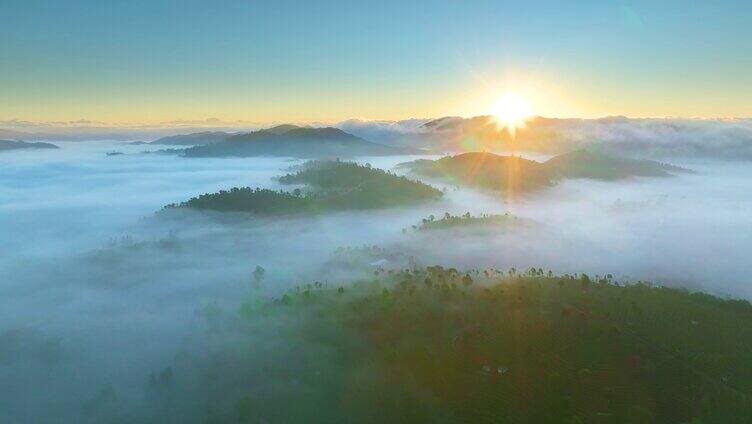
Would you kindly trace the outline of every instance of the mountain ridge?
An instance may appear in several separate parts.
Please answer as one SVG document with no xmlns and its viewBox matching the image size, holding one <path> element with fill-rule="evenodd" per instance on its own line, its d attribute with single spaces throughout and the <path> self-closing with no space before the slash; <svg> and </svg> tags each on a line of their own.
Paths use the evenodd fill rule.
<svg viewBox="0 0 752 424">
<path fill-rule="evenodd" d="M 390 146 L 374 143 L 353 135 L 335 127 L 302 127 L 287 125 L 240 134 L 233 135 L 211 145 L 195 146 L 182 151 L 185 157 L 244 157 L 267 156 L 317 157 L 383 156 L 387 155 L 416 154 L 421 153 L 416 149 Z"/>
</svg>

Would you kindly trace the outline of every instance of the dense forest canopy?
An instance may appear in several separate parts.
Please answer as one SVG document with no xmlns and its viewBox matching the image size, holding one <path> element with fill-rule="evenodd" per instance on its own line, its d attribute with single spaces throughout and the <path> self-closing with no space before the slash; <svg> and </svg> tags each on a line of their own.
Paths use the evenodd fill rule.
<svg viewBox="0 0 752 424">
<path fill-rule="evenodd" d="M 304 358 L 290 363 L 283 354 L 264 356 L 263 367 L 242 367 L 247 354 L 260 359 L 251 345 L 225 357 L 218 369 L 234 368 L 237 373 L 210 373 L 245 388 L 228 398 L 226 393 L 213 393 L 215 385 L 208 386 L 217 420 L 287 422 L 315 416 L 324 422 L 603 422 L 638 423 L 661 422 L 745 422 L 752 418 L 752 401 L 746 394 L 752 390 L 752 366 L 747 353 L 752 346 L 752 306 L 746 301 L 730 300 L 642 283 L 625 285 L 611 276 L 557 275 L 539 268 L 525 270 L 471 269 L 465 271 L 437 266 L 375 271 L 371 277 L 348 285 L 332 285 L 321 282 L 300 285 L 270 303 L 247 302 L 238 311 L 250 337 L 271 322 L 284 323 L 283 330 L 268 336 L 275 340 L 295 340 L 297 344 L 318 346 L 300 351 Z M 263 387 L 249 383 L 271 373 L 281 380 L 293 378 L 301 384 Z M 283 402 L 296 408 L 281 408 Z"/>
<path fill-rule="evenodd" d="M 473 228 L 487 230 L 493 228 L 506 228 L 529 224 L 529 220 L 519 218 L 508 213 L 502 214 L 482 214 L 479 216 L 473 216 L 468 212 L 462 215 L 453 215 L 447 212 L 444 215 L 437 219 L 434 214 L 422 219 L 420 223 L 411 226 L 412 229 L 417 231 L 438 230 L 457 228 Z"/>
<path fill-rule="evenodd" d="M 206 210 L 243 212 L 270 215 L 322 212 L 332 210 L 385 208 L 412 204 L 441 198 L 442 192 L 428 185 L 372 167 L 351 162 L 335 161 L 316 161 L 305 164 L 300 171 L 279 177 L 279 181 L 285 184 L 306 184 L 308 189 L 295 189 L 291 192 L 247 187 L 224 190 L 214 193 L 201 195 L 179 204 L 168 205 L 165 209 L 186 208 Z"/>
</svg>

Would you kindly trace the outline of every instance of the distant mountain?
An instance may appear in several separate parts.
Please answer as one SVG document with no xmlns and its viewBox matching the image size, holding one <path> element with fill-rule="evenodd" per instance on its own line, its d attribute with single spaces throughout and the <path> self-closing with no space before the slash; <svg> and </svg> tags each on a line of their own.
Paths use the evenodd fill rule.
<svg viewBox="0 0 752 424">
<path fill-rule="evenodd" d="M 332 157 L 374 156 L 409 154 L 418 154 L 422 151 L 408 148 L 387 146 L 370 142 L 333 127 L 319 128 L 284 125 L 269 129 L 231 136 L 222 141 L 213 144 L 189 148 L 184 151 L 185 157 L 243 157 L 266 156 L 284 156 L 308 158 Z"/>
<path fill-rule="evenodd" d="M 203 132 L 163 137 L 152 142 L 149 144 L 162 145 L 176 145 L 189 146 L 214 144 L 223 141 L 234 134 L 218 131 L 212 132 L 207 130 L 207 132 Z"/>
<path fill-rule="evenodd" d="M 267 129 L 267 131 L 268 131 L 275 134 L 282 134 L 294 129 L 300 128 L 301 127 L 291 124 L 283 124 Z"/>
<path fill-rule="evenodd" d="M 573 178 L 585 178 L 603 180 L 615 180 L 633 177 L 667 177 L 677 173 L 693 172 L 683 168 L 648 160 L 638 160 L 582 150 L 573 152 L 560 155 L 542 163 L 515 156 L 502 156 L 485 152 L 475 152 L 449 156 L 436 160 L 419 160 L 398 165 L 416 174 L 444 179 L 455 184 L 502 191 L 512 194 L 550 186 L 562 179 Z"/>
<path fill-rule="evenodd" d="M 679 172 L 692 172 L 686 169 L 650 160 L 640 160 L 621 157 L 581 149 L 573 152 L 559 155 L 543 163 L 552 173 L 564 178 L 585 178 L 607 180 L 615 180 L 638 176 L 643 177 L 666 177 Z"/>
<path fill-rule="evenodd" d="M 7 140 L 0 140 L 0 151 L 12 150 L 27 149 L 58 149 L 59 147 L 55 145 L 50 143 L 38 142 L 30 142 Z"/>
</svg>

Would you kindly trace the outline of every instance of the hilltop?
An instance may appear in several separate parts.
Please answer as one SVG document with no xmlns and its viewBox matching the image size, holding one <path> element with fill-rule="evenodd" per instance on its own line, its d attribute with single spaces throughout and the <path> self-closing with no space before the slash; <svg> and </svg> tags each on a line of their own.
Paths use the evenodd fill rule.
<svg viewBox="0 0 752 424">
<path fill-rule="evenodd" d="M 234 134 L 218 131 L 211 132 L 210 130 L 206 132 L 201 132 L 181 135 L 177 135 L 162 137 L 148 144 L 161 145 L 189 146 L 198 145 L 203 145 L 214 144 L 223 141 Z"/>
<path fill-rule="evenodd" d="M 323 422 L 545 422 L 584 423 L 594 422 L 643 423 L 748 422 L 752 417 L 752 363 L 747 356 L 752 343 L 752 307 L 747 301 L 726 299 L 644 283 L 628 284 L 614 280 L 612 276 L 557 275 L 537 267 L 528 270 L 460 269 L 433 266 L 391 270 L 377 269 L 367 278 L 345 285 L 316 282 L 300 285 L 271 302 L 247 301 L 236 314 L 246 332 L 227 339 L 227 347 L 258 346 L 257 335 L 271 325 L 280 330 L 264 332 L 271 347 L 293 339 L 297 360 L 290 361 L 290 355 L 264 354 L 261 367 L 253 350 L 233 348 L 221 361 L 210 361 L 208 390 L 226 409 L 215 408 L 216 421 L 259 422 L 293 422 L 314 414 Z M 252 383 L 270 375 L 299 382 L 295 385 L 276 385 L 262 392 Z M 279 408 L 293 403 L 297 408 Z"/>
<path fill-rule="evenodd" d="M 556 156 L 550 159 L 543 164 L 553 172 L 563 178 L 585 178 L 607 180 L 615 180 L 633 177 L 667 177 L 675 173 L 681 173 L 692 172 L 683 168 L 650 160 L 640 160 L 599 153 L 583 149 Z"/>
<path fill-rule="evenodd" d="M 419 175 L 441 178 L 455 184 L 509 192 L 513 193 L 528 191 L 553 184 L 553 175 L 547 167 L 540 163 L 517 156 L 504 156 L 483 152 L 472 152 L 457 155 L 444 157 L 437 160 L 421 160 L 400 164 L 399 166 Z"/>
<path fill-rule="evenodd" d="M 244 134 L 233 135 L 213 144 L 189 148 L 184 151 L 184 157 L 243 157 L 266 156 L 282 156 L 312 158 L 323 157 L 381 156 L 388 155 L 413 154 L 419 152 L 412 149 L 387 146 L 370 142 L 333 127 L 318 128 L 308 127 L 299 127 L 292 125 L 283 125 L 272 128 Z"/>
<path fill-rule="evenodd" d="M 419 160 L 403 163 L 398 166 L 418 175 L 440 178 L 456 184 L 507 192 L 512 194 L 524 192 L 551 186 L 563 179 L 582 178 L 610 181 L 634 177 L 668 177 L 678 173 L 688 173 L 693 171 L 671 165 L 649 160 L 632 159 L 584 150 L 580 150 L 556 156 L 542 163 L 517 156 L 503 156 L 485 152 L 473 152 L 444 157 L 436 160 Z"/>
<path fill-rule="evenodd" d="M 378 169 L 350 162 L 330 161 L 310 162 L 300 171 L 282 176 L 278 180 L 284 184 L 305 184 L 304 190 L 296 189 L 291 192 L 246 187 L 223 190 L 216 193 L 204 194 L 181 203 L 169 205 L 164 209 L 185 208 L 226 212 L 247 212 L 263 215 L 276 215 L 310 213 L 316 213 L 334 210 L 359 209 L 375 209 L 407 205 L 440 198 L 442 192 L 428 185 Z"/>
<path fill-rule="evenodd" d="M 423 218 L 420 223 L 414 224 L 410 228 L 417 231 L 426 231 L 456 229 L 474 229 L 484 231 L 488 231 L 494 229 L 503 229 L 533 225 L 531 221 L 514 216 L 507 213 L 503 214 L 482 214 L 478 216 L 473 216 L 468 212 L 463 215 L 452 215 L 447 212 L 438 219 L 433 215 Z M 407 228 L 402 230 L 407 233 Z"/>
</svg>

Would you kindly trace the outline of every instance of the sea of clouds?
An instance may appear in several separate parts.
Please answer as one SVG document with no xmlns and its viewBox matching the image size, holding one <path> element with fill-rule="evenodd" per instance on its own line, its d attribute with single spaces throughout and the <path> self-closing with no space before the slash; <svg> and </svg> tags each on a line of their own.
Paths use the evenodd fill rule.
<svg viewBox="0 0 752 424">
<path fill-rule="evenodd" d="M 341 284 L 360 275 L 337 274 L 324 266 L 339 246 L 375 245 L 416 258 L 424 265 L 508 268 L 541 267 L 559 273 L 613 274 L 620 281 L 646 280 L 734 297 L 752 298 L 748 254 L 752 246 L 752 171 L 747 162 L 720 158 L 738 159 L 730 151 L 744 151 L 749 141 L 749 123 L 691 123 L 675 126 L 645 121 L 644 127 L 621 123 L 598 124 L 625 140 L 640 134 L 674 134 L 677 145 L 689 136 L 691 145 L 718 133 L 714 154 L 701 155 L 695 147 L 682 147 L 672 162 L 698 171 L 669 178 L 635 179 L 618 182 L 571 180 L 547 190 L 512 201 L 496 195 L 426 181 L 447 190 L 444 200 L 409 208 L 335 213 L 320 216 L 261 219 L 241 215 L 228 218 L 189 212 L 175 216 L 154 216 L 162 206 L 204 193 L 237 186 L 284 188 L 272 179 L 299 161 L 280 158 L 192 159 L 171 155 L 141 153 L 146 147 L 109 141 L 61 142 L 58 150 L 4 152 L 0 156 L 0 390 L 0 422 L 93 422 L 118 416 L 122 421 L 201 421 L 201 380 L 178 373 L 183 389 L 175 400 L 155 402 L 148 389 L 149 376 L 172 366 L 180 355 L 198 357 L 216 349 L 206 308 L 234 315 L 243 301 L 274 298 L 297 284 L 318 281 Z M 490 232 L 402 232 L 428 215 L 511 212 L 535 225 Z M 416 157 L 358 158 L 384 170 Z M 251 275 L 258 264 L 267 270 L 262 289 L 254 290 Z M 416 121 L 400 131 L 420 131 Z M 258 347 L 272 349 L 259 334 Z M 126 154 L 107 157 L 113 150 Z"/>
</svg>

